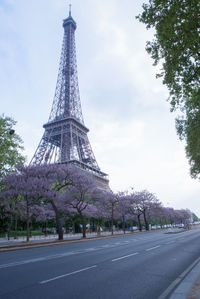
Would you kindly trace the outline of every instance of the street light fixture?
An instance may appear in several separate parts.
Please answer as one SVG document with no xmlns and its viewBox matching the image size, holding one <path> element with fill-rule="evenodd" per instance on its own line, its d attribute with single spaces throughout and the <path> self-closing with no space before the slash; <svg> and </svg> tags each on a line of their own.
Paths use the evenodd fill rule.
<svg viewBox="0 0 200 299">
<path fill-rule="evenodd" d="M 9 132 L 10 135 L 12 135 L 16 132 L 15 131 L 14 129 L 10 129 Z"/>
</svg>

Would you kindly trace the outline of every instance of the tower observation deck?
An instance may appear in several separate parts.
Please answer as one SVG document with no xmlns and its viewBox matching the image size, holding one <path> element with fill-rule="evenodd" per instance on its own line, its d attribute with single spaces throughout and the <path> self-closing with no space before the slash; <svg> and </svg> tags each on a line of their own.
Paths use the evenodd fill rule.
<svg viewBox="0 0 200 299">
<path fill-rule="evenodd" d="M 30 163 L 31 165 L 57 163 L 63 163 L 72 164 L 94 175 L 100 185 L 108 188 L 108 179 L 107 174 L 101 171 L 98 165 L 91 147 L 87 134 L 89 130 L 84 123 L 79 92 L 75 41 L 75 32 L 77 25 L 71 15 L 71 9 L 68 18 L 64 19 L 63 23 L 64 33 L 60 62 L 56 87 L 53 103 L 48 121 L 47 123 L 43 125 L 45 130 L 40 142 Z"/>
</svg>

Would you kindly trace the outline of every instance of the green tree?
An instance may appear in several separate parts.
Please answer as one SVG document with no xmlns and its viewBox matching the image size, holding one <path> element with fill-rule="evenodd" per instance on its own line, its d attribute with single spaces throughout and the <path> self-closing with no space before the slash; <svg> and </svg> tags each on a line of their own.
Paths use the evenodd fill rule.
<svg viewBox="0 0 200 299">
<path fill-rule="evenodd" d="M 16 123 L 12 118 L 3 115 L 1 116 L 0 117 L 0 183 L 2 178 L 3 177 L 7 175 L 14 170 L 16 165 L 25 163 L 25 159 L 23 156 L 21 152 L 23 149 L 22 143 L 23 143 L 20 137 L 14 132 L 13 128 Z"/>
<path fill-rule="evenodd" d="M 194 213 L 192 213 L 192 218 L 194 222 L 196 221 L 200 221 L 199 220 L 198 216 Z"/>
<path fill-rule="evenodd" d="M 137 18 L 146 25 L 146 29 L 154 28 L 155 32 L 153 41 L 147 41 L 146 49 L 154 61 L 154 65 L 162 65 L 161 69 L 157 76 L 163 78 L 163 83 L 168 87 L 170 94 L 169 100 L 171 105 L 172 112 L 178 109 L 180 113 L 176 120 L 176 126 L 179 137 L 186 140 L 186 154 L 189 160 L 191 167 L 191 176 L 195 178 L 199 177 L 200 173 L 200 83 L 200 17 L 200 4 L 199 0 L 149 0 L 149 4 L 143 4 L 143 12 Z"/>
</svg>

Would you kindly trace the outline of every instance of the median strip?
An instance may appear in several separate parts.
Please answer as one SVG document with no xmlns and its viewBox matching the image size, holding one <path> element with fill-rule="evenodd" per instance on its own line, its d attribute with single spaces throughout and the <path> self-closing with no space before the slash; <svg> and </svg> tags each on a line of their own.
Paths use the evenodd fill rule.
<svg viewBox="0 0 200 299">
<path fill-rule="evenodd" d="M 98 266 L 96 265 L 93 266 L 85 268 L 69 273 L 58 276 L 50 279 L 39 282 L 41 284 L 45 284 L 52 281 L 65 277 L 79 273 L 96 267 Z"/>
</svg>

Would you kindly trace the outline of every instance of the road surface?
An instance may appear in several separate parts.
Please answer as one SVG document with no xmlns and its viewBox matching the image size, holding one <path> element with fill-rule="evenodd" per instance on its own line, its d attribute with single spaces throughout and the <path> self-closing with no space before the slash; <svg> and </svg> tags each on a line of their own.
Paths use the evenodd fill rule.
<svg viewBox="0 0 200 299">
<path fill-rule="evenodd" d="M 168 287 L 200 254 L 200 230 L 198 229 L 175 234 L 165 234 L 163 231 L 134 234 L 120 237 L 67 244 L 37 248 L 26 249 L 0 253 L 0 298 L 5 299 L 48 299 L 52 298 L 65 299 L 75 299 L 79 298 L 84 299 L 102 299 L 127 299 L 155 299 L 159 298 Z"/>
</svg>

